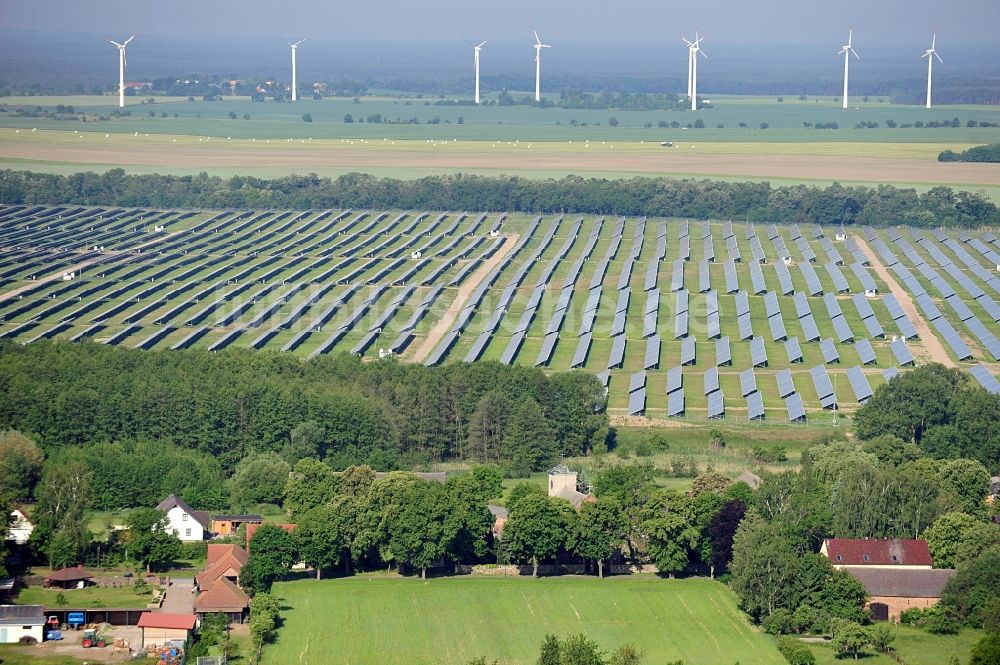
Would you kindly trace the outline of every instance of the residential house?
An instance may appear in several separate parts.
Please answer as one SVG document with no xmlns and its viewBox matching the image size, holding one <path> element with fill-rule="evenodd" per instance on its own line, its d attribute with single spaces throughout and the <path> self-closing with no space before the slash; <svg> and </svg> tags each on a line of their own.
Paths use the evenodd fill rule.
<svg viewBox="0 0 1000 665">
<path fill-rule="evenodd" d="M 208 615 L 220 613 L 225 614 L 231 623 L 243 623 L 249 615 L 250 600 L 247 594 L 228 577 L 220 577 L 198 595 L 194 602 L 194 610 L 202 621 Z"/>
<path fill-rule="evenodd" d="M 196 542 L 204 540 L 211 532 L 211 521 L 208 512 L 195 510 L 175 494 L 171 494 L 155 507 L 166 514 L 169 521 L 168 530 L 172 531 L 182 542 Z"/>
<path fill-rule="evenodd" d="M 23 545 L 27 543 L 34 529 L 34 525 L 29 516 L 25 507 L 14 507 L 10 514 L 10 520 L 8 530 L 7 540 L 12 541 L 18 545 Z"/>
<path fill-rule="evenodd" d="M 252 523 L 258 524 L 263 523 L 263 518 L 258 515 L 215 515 L 212 520 L 211 530 L 213 534 L 221 536 L 230 535 L 235 533 L 241 525 Z"/>
<path fill-rule="evenodd" d="M 30 644 L 41 643 L 44 638 L 45 617 L 42 605 L 0 605 L 0 644 Z"/>
<path fill-rule="evenodd" d="M 898 539 L 847 539 L 829 538 L 824 540 L 819 552 L 828 557 L 834 567 L 860 566 L 878 568 L 931 569 L 933 562 L 926 540 Z"/>
<path fill-rule="evenodd" d="M 192 614 L 179 614 L 159 612 L 143 612 L 140 616 L 137 626 L 142 629 L 141 648 L 145 649 L 150 648 L 154 649 L 172 642 L 179 642 L 186 643 L 190 637 L 196 623 L 196 616 Z"/>
<path fill-rule="evenodd" d="M 591 502 L 595 500 L 591 494 L 579 492 L 577 486 L 578 474 L 563 464 L 559 464 L 548 471 L 548 495 L 566 500 L 572 504 L 578 510 L 584 502 Z"/>
<path fill-rule="evenodd" d="M 923 609 L 938 603 L 948 580 L 955 575 L 955 570 L 947 569 L 905 568 L 886 568 L 874 566 L 848 566 L 843 568 L 860 581 L 870 596 L 868 606 L 873 620 L 898 620 L 901 612 L 913 608 Z"/>
<path fill-rule="evenodd" d="M 248 554 L 246 550 L 236 545 L 228 544 L 220 544 L 208 543 L 207 548 L 207 557 L 205 569 L 197 575 L 196 580 L 198 587 L 203 590 L 208 589 L 218 580 L 224 578 L 238 584 L 241 570 L 248 560 Z"/>
<path fill-rule="evenodd" d="M 993 476 L 991 478 L 986 500 L 989 505 L 994 506 L 1000 499 L 1000 476 Z"/>
<path fill-rule="evenodd" d="M 70 589 L 81 589 L 93 584 L 93 575 L 84 569 L 81 565 L 66 568 L 50 573 L 44 577 L 44 585 L 49 588 Z"/>
</svg>

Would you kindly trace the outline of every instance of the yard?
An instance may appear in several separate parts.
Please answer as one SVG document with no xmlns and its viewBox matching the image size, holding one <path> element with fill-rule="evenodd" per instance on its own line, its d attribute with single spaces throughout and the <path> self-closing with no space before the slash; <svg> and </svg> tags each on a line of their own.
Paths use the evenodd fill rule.
<svg viewBox="0 0 1000 665">
<path fill-rule="evenodd" d="M 528 579 L 446 578 L 428 580 L 360 576 L 348 579 L 319 581 L 303 580 L 278 584 L 274 592 L 282 599 L 284 623 L 276 643 L 266 649 L 263 660 L 267 665 L 356 663 L 462 665 L 479 656 L 508 665 L 534 663 L 544 636 L 584 633 L 609 651 L 626 642 L 645 652 L 649 664 L 682 659 L 686 665 L 713 665 L 738 660 L 743 665 L 780 665 L 784 661 L 769 638 L 750 626 L 736 605 L 736 599 L 722 584 L 703 579 L 665 580 L 649 577 L 599 579 L 571 577 L 534 580 Z M 329 640 L 331 635 L 337 635 L 337 647 L 331 650 Z"/>
<path fill-rule="evenodd" d="M 982 637 L 982 632 L 977 630 L 963 629 L 957 636 L 934 635 L 922 629 L 905 626 L 897 626 L 896 639 L 891 645 L 905 665 L 943 665 L 950 662 L 953 657 L 960 663 L 967 663 L 971 646 Z M 829 644 L 813 643 L 808 646 L 816 658 L 817 665 L 832 665 L 838 663 L 854 661 L 838 659 L 835 651 Z M 871 665 L 889 665 L 897 661 L 885 655 L 875 655 L 869 652 L 864 659 L 865 663 Z"/>
<path fill-rule="evenodd" d="M 143 608 L 152 601 L 153 596 L 149 594 L 141 595 L 136 593 L 132 587 L 116 588 L 106 588 L 93 586 L 82 589 L 74 589 L 61 591 L 57 589 L 47 589 L 39 587 L 29 587 L 22 590 L 17 597 L 17 604 L 40 604 L 47 608 L 65 607 L 70 608 L 120 608 L 124 609 Z M 60 593 L 65 597 L 66 603 L 60 604 L 57 599 Z"/>
</svg>

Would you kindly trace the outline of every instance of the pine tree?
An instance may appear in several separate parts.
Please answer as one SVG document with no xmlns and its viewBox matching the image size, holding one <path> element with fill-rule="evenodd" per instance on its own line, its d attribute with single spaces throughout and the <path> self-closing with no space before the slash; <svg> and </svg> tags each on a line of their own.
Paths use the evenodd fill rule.
<svg viewBox="0 0 1000 665">
<path fill-rule="evenodd" d="M 526 476 L 533 470 L 542 469 L 558 457 L 558 447 L 551 427 L 546 419 L 538 402 L 529 396 L 524 396 L 512 412 L 503 439 L 503 459 L 511 474 L 517 476 Z"/>
</svg>

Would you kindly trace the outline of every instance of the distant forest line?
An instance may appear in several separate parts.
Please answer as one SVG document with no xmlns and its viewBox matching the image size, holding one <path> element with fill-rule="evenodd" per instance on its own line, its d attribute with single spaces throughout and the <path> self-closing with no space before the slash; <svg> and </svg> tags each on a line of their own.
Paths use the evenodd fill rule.
<svg viewBox="0 0 1000 665">
<path fill-rule="evenodd" d="M 534 179 L 511 176 L 440 175 L 408 180 L 353 173 L 332 178 L 309 174 L 270 179 L 241 176 L 223 178 L 218 176 L 128 175 L 120 168 L 98 174 L 92 172 L 61 175 L 8 170 L 0 171 L 0 204 L 64 204 L 206 209 L 273 209 L 378 208 L 523 212 L 542 213 L 565 212 L 643 216 L 707 218 L 774 222 L 885 226 L 900 224 L 928 228 L 941 226 L 970 228 L 1000 225 L 1000 209 L 982 192 L 957 191 L 940 185 L 923 193 L 890 185 L 846 186 L 835 183 L 826 187 L 803 185 L 774 186 L 767 182 L 745 182 L 639 177 L 624 179 L 586 178 L 571 175 L 558 179 Z"/>
</svg>

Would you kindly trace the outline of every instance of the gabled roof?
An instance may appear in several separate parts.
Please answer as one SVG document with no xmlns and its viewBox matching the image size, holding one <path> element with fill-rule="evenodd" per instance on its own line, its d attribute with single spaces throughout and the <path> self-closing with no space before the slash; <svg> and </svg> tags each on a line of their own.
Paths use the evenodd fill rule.
<svg viewBox="0 0 1000 665">
<path fill-rule="evenodd" d="M 575 508 L 579 509 L 582 504 L 591 496 L 567 487 L 563 487 L 559 491 L 552 495 L 553 497 L 563 499 L 572 504 Z"/>
<path fill-rule="evenodd" d="M 171 494 L 157 505 L 156 509 L 165 513 L 175 507 L 179 507 L 183 511 L 188 514 L 205 529 L 210 529 L 211 521 L 208 511 L 196 511 L 182 499 L 174 494 Z"/>
<path fill-rule="evenodd" d="M 220 612 L 243 612 L 249 605 L 249 598 L 247 594 L 227 578 L 223 577 L 213 583 L 209 589 L 200 593 L 194 602 L 194 610 L 200 614 Z"/>
<path fill-rule="evenodd" d="M 182 630 L 193 630 L 197 617 L 193 614 L 180 614 L 157 612 L 143 612 L 139 617 L 138 627 L 160 628 Z"/>
<path fill-rule="evenodd" d="M 500 518 L 507 519 L 509 512 L 507 508 L 499 505 L 489 504 L 488 508 L 493 516 L 496 518 Z"/>
<path fill-rule="evenodd" d="M 824 541 L 825 554 L 834 565 L 854 566 L 889 565 L 931 566 L 933 562 L 926 540 L 891 539 L 880 540 L 868 539 L 843 539 L 831 538 Z"/>
<path fill-rule="evenodd" d="M 870 595 L 876 596 L 920 598 L 940 598 L 945 585 L 949 579 L 955 575 L 956 571 L 952 569 L 891 569 L 860 566 L 856 567 L 850 566 L 844 568 L 864 585 Z"/>
<path fill-rule="evenodd" d="M 45 576 L 45 580 L 59 582 L 71 582 L 92 579 L 93 575 L 81 567 L 68 567 L 51 573 Z"/>
<path fill-rule="evenodd" d="M 207 562 L 205 570 L 196 576 L 198 585 L 201 589 L 210 588 L 217 580 L 231 577 L 238 577 L 243 566 L 248 561 L 248 553 L 241 547 L 229 544 L 209 544 Z"/>
<path fill-rule="evenodd" d="M 561 463 L 548 470 L 548 475 L 559 475 L 575 473 L 566 465 Z"/>
</svg>

